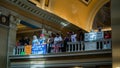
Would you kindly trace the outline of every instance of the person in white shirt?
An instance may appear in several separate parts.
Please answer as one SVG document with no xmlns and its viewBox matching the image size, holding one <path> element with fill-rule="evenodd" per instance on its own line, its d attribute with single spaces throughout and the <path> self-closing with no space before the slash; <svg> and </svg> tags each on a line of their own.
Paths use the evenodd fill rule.
<svg viewBox="0 0 120 68">
<path fill-rule="evenodd" d="M 62 45 L 62 38 L 58 33 L 54 39 L 54 48 L 55 50 L 58 50 L 56 51 L 58 52 Z M 56 49 L 55 48 L 59 48 L 57 49 Z"/>
<path fill-rule="evenodd" d="M 62 41 L 62 37 L 57 34 L 55 38 L 54 39 L 54 44 L 57 44 L 61 42 Z"/>
<path fill-rule="evenodd" d="M 77 34 L 76 35 L 73 31 L 71 37 L 71 42 L 77 42 L 76 38 Z"/>
<path fill-rule="evenodd" d="M 32 44 L 33 46 L 36 45 L 40 45 L 39 41 L 36 35 L 33 36 Z"/>
</svg>

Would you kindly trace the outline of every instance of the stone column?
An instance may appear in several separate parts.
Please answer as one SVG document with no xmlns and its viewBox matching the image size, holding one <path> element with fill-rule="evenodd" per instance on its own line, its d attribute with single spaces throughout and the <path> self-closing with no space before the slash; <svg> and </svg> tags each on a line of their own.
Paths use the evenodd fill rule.
<svg viewBox="0 0 120 68">
<path fill-rule="evenodd" d="M 10 26 L 9 31 L 8 45 L 8 50 L 9 48 L 8 53 L 9 55 L 13 55 L 13 50 L 14 52 L 13 48 L 14 49 L 16 45 L 16 34 L 17 28 L 17 24 L 20 23 L 20 20 L 16 17 L 12 15 L 10 15 L 10 24 L 9 28 Z"/>
<path fill-rule="evenodd" d="M 120 52 L 119 54 L 120 50 L 120 35 L 119 37 L 120 33 L 120 0 L 111 0 L 111 18 L 112 32 L 112 68 L 120 68 Z"/>
</svg>

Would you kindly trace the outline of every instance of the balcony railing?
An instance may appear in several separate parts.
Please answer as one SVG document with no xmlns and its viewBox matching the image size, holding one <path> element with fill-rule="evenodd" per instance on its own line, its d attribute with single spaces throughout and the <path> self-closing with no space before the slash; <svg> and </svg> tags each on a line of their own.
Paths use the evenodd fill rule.
<svg viewBox="0 0 120 68">
<path fill-rule="evenodd" d="M 94 41 L 88 42 L 82 42 L 84 41 L 78 42 L 69 42 L 67 43 L 68 45 L 67 49 L 66 47 L 67 52 L 77 52 L 82 51 L 95 50 L 100 50 L 107 49 L 111 49 L 111 39 L 105 39 L 103 40 Z"/>
<path fill-rule="evenodd" d="M 66 51 L 64 52 L 75 52 L 86 51 L 99 50 L 111 49 L 111 39 L 105 39 L 103 40 L 94 41 L 88 42 L 82 42 L 84 41 L 78 42 L 68 42 L 66 47 Z M 25 46 L 18 46 L 14 48 L 13 53 L 15 55 L 20 55 L 24 54 L 25 50 Z M 46 47 L 46 49 L 47 49 L 47 48 Z"/>
</svg>

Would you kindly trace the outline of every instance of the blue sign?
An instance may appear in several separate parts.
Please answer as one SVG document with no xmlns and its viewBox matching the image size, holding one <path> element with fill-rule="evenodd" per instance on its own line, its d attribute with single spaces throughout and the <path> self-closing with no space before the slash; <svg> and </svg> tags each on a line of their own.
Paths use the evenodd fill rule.
<svg viewBox="0 0 120 68">
<path fill-rule="evenodd" d="M 33 40 L 32 49 L 32 54 L 46 54 L 46 45 L 48 44 L 43 44 L 39 41 L 37 40 Z"/>
<path fill-rule="evenodd" d="M 40 45 L 36 46 L 38 45 L 33 45 L 32 48 L 32 54 L 46 54 L 46 44 L 44 45 Z"/>
<path fill-rule="evenodd" d="M 97 33 L 95 32 L 91 32 L 89 33 L 85 33 L 85 41 L 95 41 L 97 38 Z"/>
</svg>

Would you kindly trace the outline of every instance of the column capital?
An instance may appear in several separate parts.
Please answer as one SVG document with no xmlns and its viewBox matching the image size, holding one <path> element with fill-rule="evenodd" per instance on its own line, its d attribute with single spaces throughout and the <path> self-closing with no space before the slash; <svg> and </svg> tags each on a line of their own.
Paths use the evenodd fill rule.
<svg viewBox="0 0 120 68">
<path fill-rule="evenodd" d="M 18 30 L 17 29 L 17 24 L 21 23 L 20 22 L 20 19 L 19 18 L 15 16 L 10 14 L 9 18 L 10 24 L 10 28 Z"/>
<path fill-rule="evenodd" d="M 10 23 L 17 24 L 21 23 L 20 22 L 20 19 L 16 16 L 10 14 L 9 19 L 10 17 Z"/>
</svg>

